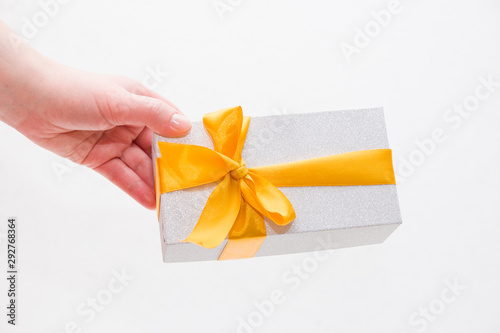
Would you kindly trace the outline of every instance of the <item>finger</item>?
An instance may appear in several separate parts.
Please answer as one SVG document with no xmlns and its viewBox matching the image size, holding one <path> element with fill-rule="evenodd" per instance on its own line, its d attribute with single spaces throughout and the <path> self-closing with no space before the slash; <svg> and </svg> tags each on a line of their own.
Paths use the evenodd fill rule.
<svg viewBox="0 0 500 333">
<path fill-rule="evenodd" d="M 139 146 L 134 143 L 132 143 L 130 147 L 124 150 L 122 154 L 121 159 L 128 167 L 138 175 L 140 179 L 146 183 L 149 187 L 154 188 L 154 183 L 153 174 L 154 172 L 151 157 L 146 154 Z"/>
<path fill-rule="evenodd" d="M 137 137 L 141 133 L 142 129 L 137 127 L 132 127 L 118 126 L 106 131 L 93 146 L 85 158 L 81 163 L 90 168 L 94 168 L 115 157 L 120 157 L 122 151 L 129 147 L 130 145 Z"/>
<path fill-rule="evenodd" d="M 138 95 L 150 97 L 162 100 L 176 110 L 181 112 L 179 108 L 173 103 L 169 100 L 163 96 L 157 93 L 135 80 L 127 77 L 118 77 L 118 82 L 123 88 L 131 93 Z"/>
<path fill-rule="evenodd" d="M 145 127 L 135 140 L 134 142 L 151 158 L 152 154 L 152 143 L 153 133 L 149 128 Z"/>
<path fill-rule="evenodd" d="M 187 133 L 191 127 L 191 123 L 188 118 L 179 111 L 175 109 L 160 99 L 132 94 L 128 94 L 128 96 L 121 96 L 118 98 L 126 99 L 116 103 L 116 110 L 110 110 L 112 120 L 117 125 L 147 126 L 155 132 L 163 136 L 179 136 Z"/>
<path fill-rule="evenodd" d="M 114 158 L 94 169 L 96 171 L 101 174 L 128 194 L 143 206 L 149 209 L 155 209 L 155 200 L 154 189 L 149 186 L 121 160 L 117 158 Z"/>
<path fill-rule="evenodd" d="M 169 100 L 160 94 L 157 93 L 152 90 L 148 89 L 149 88 L 144 87 L 144 91 L 143 89 L 139 95 L 141 95 L 146 96 L 162 100 L 173 108 L 180 112 L 181 112 L 179 108 L 173 103 Z"/>
</svg>

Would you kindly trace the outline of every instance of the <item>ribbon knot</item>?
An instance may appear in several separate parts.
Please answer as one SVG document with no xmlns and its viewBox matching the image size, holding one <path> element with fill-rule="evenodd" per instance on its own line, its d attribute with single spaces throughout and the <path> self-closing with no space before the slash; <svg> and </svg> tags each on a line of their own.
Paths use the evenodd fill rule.
<svg viewBox="0 0 500 333">
<path fill-rule="evenodd" d="M 295 212 L 287 197 L 276 187 L 287 186 L 334 186 L 395 184 L 391 149 L 376 149 L 346 153 L 275 165 L 247 168 L 241 156 L 251 117 L 243 117 L 241 107 L 221 109 L 216 112 L 205 114 L 203 121 L 205 128 L 212 138 L 214 146 L 213 150 L 206 147 L 168 142 L 158 142 L 161 157 L 156 158 L 155 171 L 155 186 L 158 213 L 160 195 L 164 193 L 189 188 L 220 181 L 209 197 L 197 223 L 191 233 L 184 241 L 194 243 L 207 248 L 218 247 L 228 236 L 228 241 L 219 259 L 249 258 L 255 255 L 266 236 L 265 217 L 279 225 L 285 225 L 295 220 Z"/>
<path fill-rule="evenodd" d="M 248 174 L 249 170 L 246 166 L 244 161 L 242 159 L 242 162 L 238 168 L 231 171 L 230 174 L 235 180 L 238 180 L 245 177 Z"/>
</svg>

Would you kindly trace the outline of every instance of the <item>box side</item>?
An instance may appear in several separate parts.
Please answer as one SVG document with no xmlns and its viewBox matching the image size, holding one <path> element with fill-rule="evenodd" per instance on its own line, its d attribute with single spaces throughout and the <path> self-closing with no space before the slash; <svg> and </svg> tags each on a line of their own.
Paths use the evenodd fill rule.
<svg viewBox="0 0 500 333">
<path fill-rule="evenodd" d="M 336 239 L 335 248 L 377 243 L 383 241 L 401 222 L 395 185 L 378 185 L 376 186 L 299 187 L 279 188 L 289 198 L 297 213 L 297 219 L 288 226 L 283 227 L 267 222 L 268 236 L 256 256 L 285 253 L 314 251 L 317 244 L 315 240 L 320 233 Z M 270 116 L 252 118 L 242 155 L 248 167 L 274 164 L 367 149 L 388 148 L 388 144 L 382 108 L 369 109 Z M 179 242 L 187 237 L 194 227 L 209 196 L 216 184 L 208 184 L 200 187 L 162 194 L 160 206 L 160 224 L 165 262 L 207 260 L 216 260 L 222 251 L 224 244 L 214 249 L 205 249 L 197 245 Z M 193 126 L 189 135 L 182 138 L 163 138 L 155 135 L 153 147 L 153 158 L 158 157 L 157 140 L 199 145 L 213 149 L 212 141 L 201 122 L 193 122 Z M 298 237 L 304 241 L 297 241 Z"/>
<path fill-rule="evenodd" d="M 268 236 L 255 256 L 258 257 L 287 254 L 320 251 L 359 246 L 377 244 L 384 242 L 390 235 L 401 223 L 397 222 L 383 225 L 377 225 L 320 231 L 277 235 Z M 187 243 L 182 243 L 165 246 L 162 248 L 163 252 L 163 259 L 165 263 L 216 260 L 220 255 L 228 240 L 225 240 L 221 245 L 213 249 L 206 249 L 195 244 Z"/>
</svg>

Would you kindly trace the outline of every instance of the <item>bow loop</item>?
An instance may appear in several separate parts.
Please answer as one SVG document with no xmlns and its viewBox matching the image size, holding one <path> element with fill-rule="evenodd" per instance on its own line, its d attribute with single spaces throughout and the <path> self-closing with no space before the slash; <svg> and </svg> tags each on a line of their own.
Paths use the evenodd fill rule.
<svg viewBox="0 0 500 333">
<path fill-rule="evenodd" d="M 240 184 L 241 193 L 245 201 L 255 208 L 259 212 L 278 225 L 285 225 L 291 222 L 295 219 L 295 212 L 291 203 L 280 190 L 264 178 L 250 171 Z"/>
<path fill-rule="evenodd" d="M 239 162 L 241 155 L 249 124 L 250 117 L 243 117 L 242 110 L 240 106 L 237 107 L 224 109 L 204 115 L 203 122 L 206 129 L 212 138 L 214 145 L 214 150 L 232 159 L 237 162 Z"/>
</svg>

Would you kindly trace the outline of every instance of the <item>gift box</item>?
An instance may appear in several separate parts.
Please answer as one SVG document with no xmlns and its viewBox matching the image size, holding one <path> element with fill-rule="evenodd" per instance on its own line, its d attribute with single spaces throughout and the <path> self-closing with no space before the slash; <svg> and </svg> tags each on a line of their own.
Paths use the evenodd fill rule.
<svg viewBox="0 0 500 333">
<path fill-rule="evenodd" d="M 203 122 L 195 120 L 188 135 L 177 138 L 166 138 L 155 134 L 153 138 L 153 161 L 155 165 L 155 174 L 158 216 L 164 262 L 178 262 L 254 257 L 340 248 L 381 243 L 397 228 L 401 221 L 393 169 L 382 108 L 378 108 L 264 116 L 241 119 L 241 108 L 237 107 L 206 115 Z M 235 219 L 247 223 L 245 232 L 238 232 L 233 225 L 228 237 L 218 241 L 192 240 L 211 236 L 212 228 L 219 229 L 230 209 L 240 203 L 241 207 Z M 277 198 L 277 210 L 286 210 L 280 215 L 272 210 L 263 212 L 268 193 L 266 186 L 277 187 L 271 191 Z M 242 152 L 229 154 L 218 140 L 233 140 Z M 231 195 L 216 193 L 223 184 L 237 184 Z M 210 207 L 209 197 L 219 195 L 218 207 Z M 254 189 L 266 193 L 248 194 L 256 183 L 255 188 L 265 184 L 266 190 Z M 255 227 L 253 219 L 258 220 L 257 214 L 264 220 L 262 227 Z M 240 256 L 238 252 L 242 247 L 251 253 Z M 201 222 L 206 213 L 210 209 L 209 221 Z M 246 126 L 246 137 L 237 131 Z M 215 167 L 217 163 L 226 165 Z M 260 205 L 259 198 L 264 200 Z"/>
</svg>

